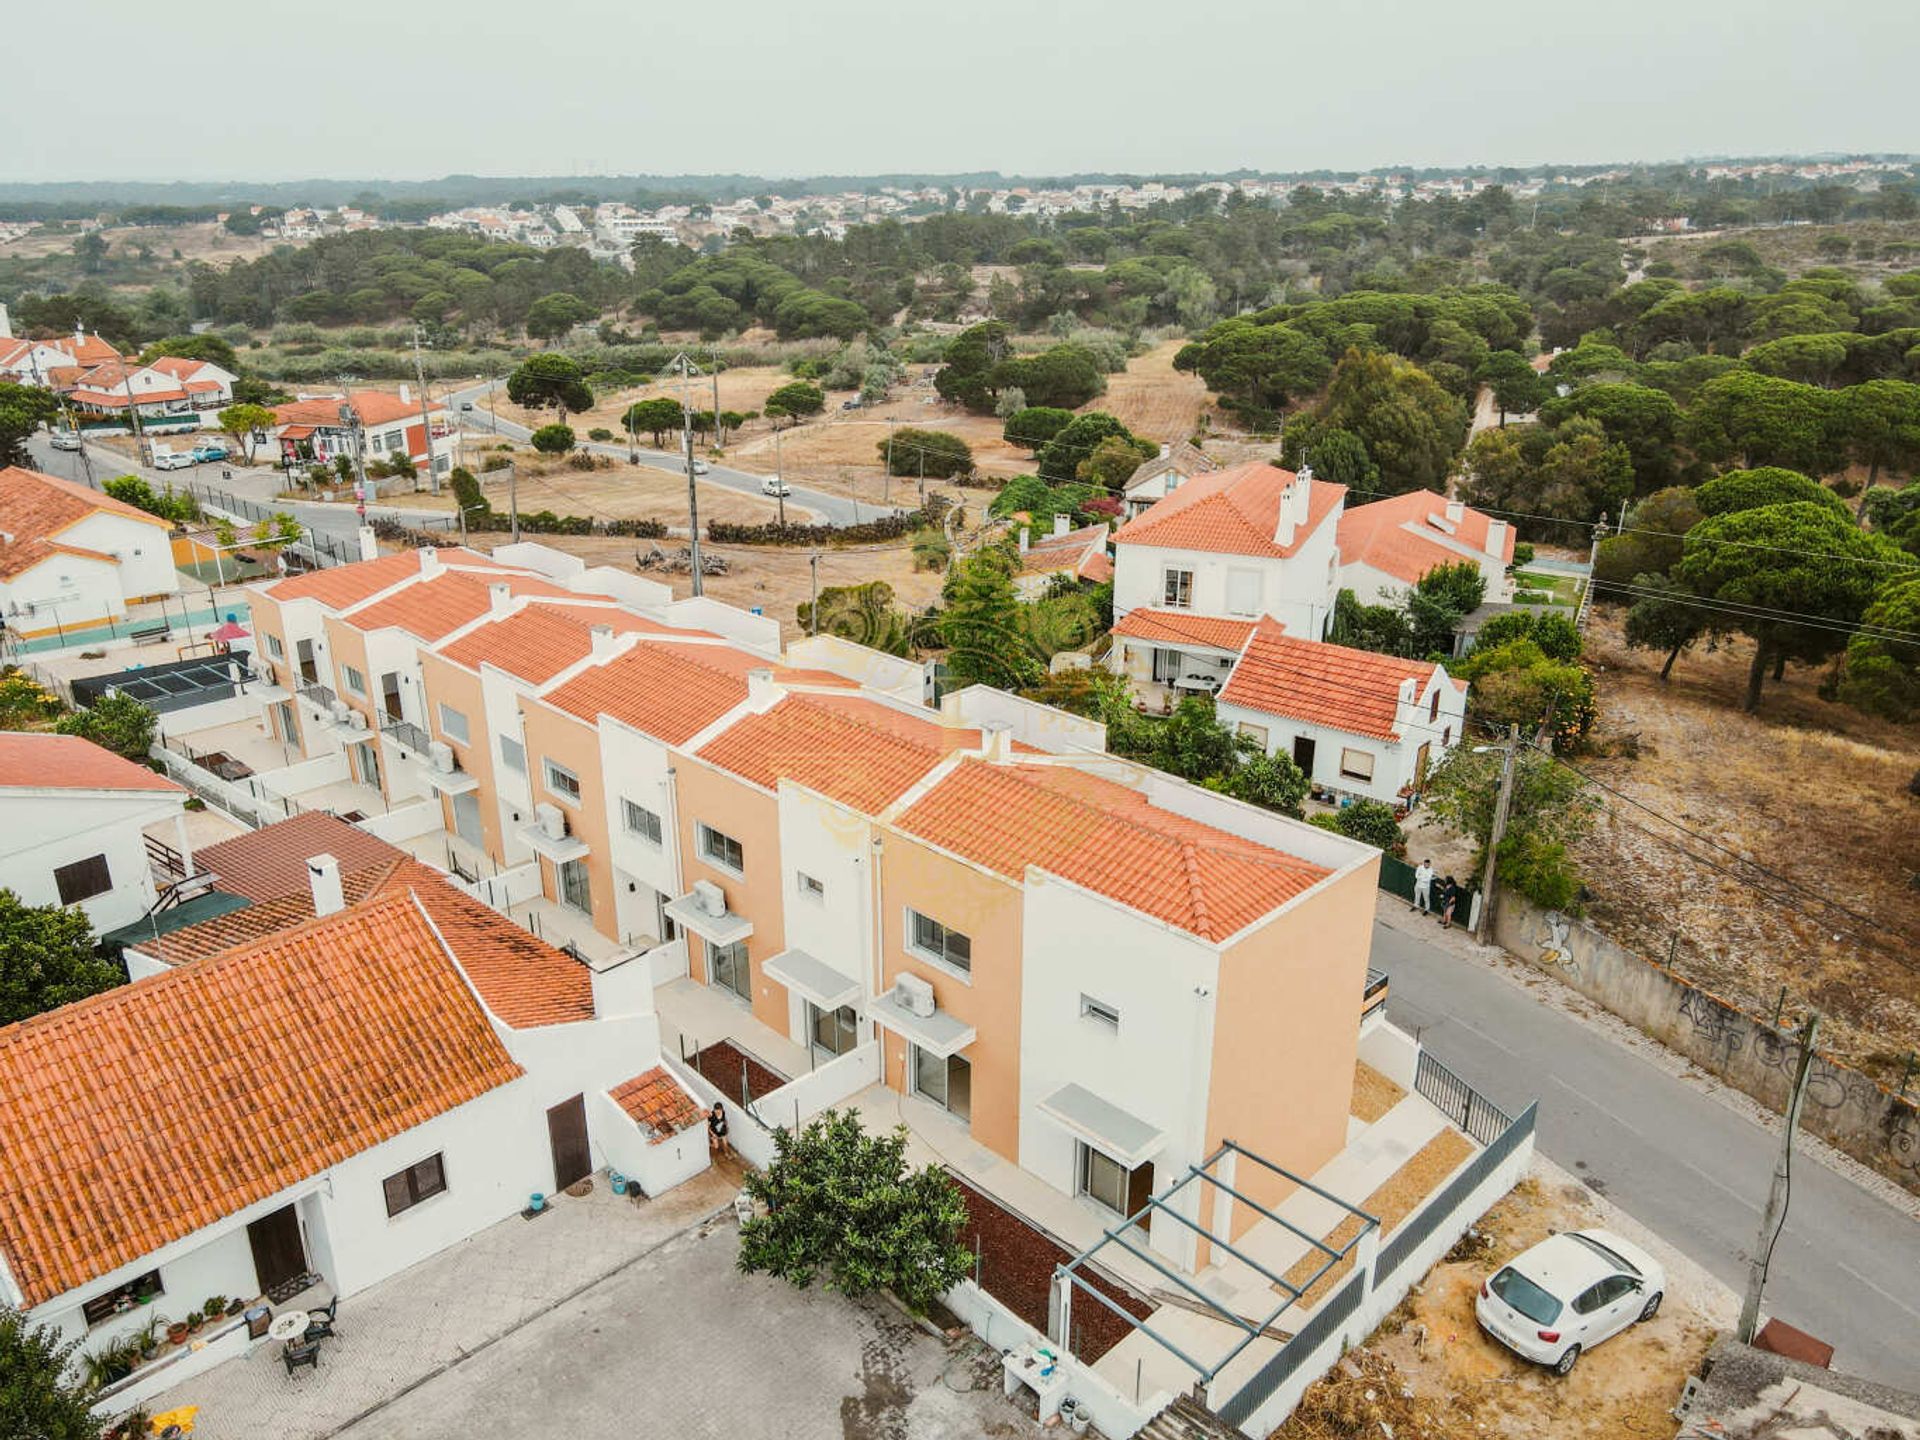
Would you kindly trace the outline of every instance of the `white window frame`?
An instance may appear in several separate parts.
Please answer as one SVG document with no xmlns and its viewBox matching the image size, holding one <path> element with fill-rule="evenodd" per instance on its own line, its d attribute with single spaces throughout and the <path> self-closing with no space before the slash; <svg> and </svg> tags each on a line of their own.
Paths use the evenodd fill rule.
<svg viewBox="0 0 1920 1440">
<path fill-rule="evenodd" d="M 1077 1146 L 1075 1185 L 1076 1193 L 1106 1211 L 1122 1218 L 1127 1216 L 1127 1196 L 1130 1191 L 1132 1170 L 1111 1156 L 1084 1141 L 1078 1141 Z M 1121 1188 L 1119 1204 L 1115 1205 L 1095 1190 L 1093 1181 L 1094 1163 L 1096 1158 L 1117 1172 Z"/>
<path fill-rule="evenodd" d="M 578 774 L 559 764 L 550 757 L 543 757 L 542 779 L 544 787 L 553 799 L 570 806 L 578 806 L 581 802 L 583 791 Z"/>
<path fill-rule="evenodd" d="M 906 907 L 904 924 L 904 948 L 912 955 L 970 984 L 972 972 L 971 937 L 912 907 Z M 919 921 L 940 931 L 941 948 L 935 949 L 922 942 L 918 932 Z M 956 939 L 961 941 L 965 951 L 964 960 L 954 960 L 952 942 Z"/>
<path fill-rule="evenodd" d="M 1226 580 L 1226 610 L 1228 614 L 1239 616 L 1256 616 L 1260 614 L 1264 578 L 1258 569 L 1242 567 L 1228 569 Z M 1243 596 L 1236 604 L 1236 590 L 1243 590 L 1251 585 L 1251 596 Z"/>
<path fill-rule="evenodd" d="M 804 871 L 796 871 L 796 887 L 800 896 L 815 903 L 824 903 L 826 895 L 825 883 L 818 878 Z"/>
<path fill-rule="evenodd" d="M 626 833 L 657 849 L 663 846 L 664 825 L 662 817 L 658 813 L 624 796 L 621 800 L 622 825 Z"/>
<path fill-rule="evenodd" d="M 1188 610 L 1193 608 L 1192 594 L 1195 576 L 1194 570 L 1169 566 L 1163 567 L 1162 608 Z"/>
<path fill-rule="evenodd" d="M 1338 773 L 1340 777 L 1369 783 L 1373 782 L 1376 766 L 1376 757 L 1369 751 L 1353 747 L 1343 747 L 1338 764 Z M 1351 757 L 1357 757 L 1364 762 L 1364 770 L 1352 768 Z"/>
<path fill-rule="evenodd" d="M 1080 1016 L 1112 1031 L 1117 1034 L 1120 1027 L 1120 1012 L 1117 1007 L 1082 992 L 1079 998 L 1079 1010 Z"/>
<path fill-rule="evenodd" d="M 470 724 L 466 714 L 442 701 L 437 704 L 437 716 L 442 734 L 450 741 L 461 744 L 470 744 Z"/>
<path fill-rule="evenodd" d="M 284 643 L 279 636 L 270 632 L 263 632 L 269 657 L 275 660 L 284 660 L 286 656 Z"/>
<path fill-rule="evenodd" d="M 361 698 L 367 698 L 366 678 L 357 668 L 343 663 L 342 668 L 342 677 L 344 689 Z"/>
<path fill-rule="evenodd" d="M 697 823 L 697 853 L 702 861 L 733 875 L 744 876 L 744 844 L 737 839 L 701 821 Z M 730 846 L 740 857 L 737 863 L 727 857 L 725 846 Z M 724 846 L 716 847 L 714 841 L 726 842 Z M 717 847 L 720 853 L 715 853 Z"/>
<path fill-rule="evenodd" d="M 1269 751 L 1269 727 L 1246 721 L 1239 721 L 1235 727 L 1237 735 L 1254 740 L 1264 754 Z"/>
</svg>

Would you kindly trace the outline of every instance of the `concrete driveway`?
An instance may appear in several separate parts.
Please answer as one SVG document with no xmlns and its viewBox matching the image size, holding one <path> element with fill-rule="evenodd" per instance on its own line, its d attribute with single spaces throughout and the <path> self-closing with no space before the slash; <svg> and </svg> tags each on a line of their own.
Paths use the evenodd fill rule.
<svg viewBox="0 0 1920 1440">
<path fill-rule="evenodd" d="M 781 1437 L 785 1440 L 944 1440 L 1039 1436 L 1041 1430 L 1000 1395 L 998 1355 L 970 1339 L 951 1350 L 882 1300 L 854 1303 L 824 1290 L 797 1291 L 783 1282 L 736 1272 L 737 1229 L 729 1218 L 688 1233 L 338 1431 L 347 1440 L 463 1440 L 473 1436 L 568 1436 Z"/>
</svg>

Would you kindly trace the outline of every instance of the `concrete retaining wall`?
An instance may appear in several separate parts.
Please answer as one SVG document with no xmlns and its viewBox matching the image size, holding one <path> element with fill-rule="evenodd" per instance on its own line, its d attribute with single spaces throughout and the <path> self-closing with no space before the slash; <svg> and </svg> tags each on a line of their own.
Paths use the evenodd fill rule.
<svg viewBox="0 0 1920 1440">
<path fill-rule="evenodd" d="M 1745 1094 L 1778 1111 L 1784 1111 L 1797 1058 L 1796 1037 L 1633 952 L 1587 924 L 1508 895 L 1500 900 L 1494 934 L 1507 951 L 1547 972 Z M 1901 1098 L 1858 1071 L 1823 1056 L 1815 1059 L 1801 1123 L 1814 1134 L 1909 1189 L 1920 1193 L 1920 1107 L 1913 1098 Z"/>
</svg>

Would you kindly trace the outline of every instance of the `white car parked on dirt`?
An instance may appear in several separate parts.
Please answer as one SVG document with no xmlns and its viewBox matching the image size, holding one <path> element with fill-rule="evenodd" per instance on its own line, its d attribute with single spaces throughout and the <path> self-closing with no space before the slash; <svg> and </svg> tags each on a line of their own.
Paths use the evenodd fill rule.
<svg viewBox="0 0 1920 1440">
<path fill-rule="evenodd" d="M 1525 1359 L 1551 1367 L 1558 1376 L 1570 1373 L 1580 1354 L 1636 1322 L 1654 1319 L 1664 1298 L 1665 1275 L 1661 1266 L 1641 1249 L 1605 1230 L 1593 1229 L 1556 1234 L 1515 1258 L 1481 1285 L 1475 1309 L 1478 1322 L 1487 1333 Z"/>
</svg>

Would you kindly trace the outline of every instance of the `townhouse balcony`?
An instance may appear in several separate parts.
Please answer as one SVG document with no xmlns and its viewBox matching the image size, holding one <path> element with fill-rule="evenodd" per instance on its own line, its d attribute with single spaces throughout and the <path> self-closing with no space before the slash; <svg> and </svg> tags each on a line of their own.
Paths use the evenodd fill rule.
<svg viewBox="0 0 1920 1440">
<path fill-rule="evenodd" d="M 296 680 L 295 687 L 298 694 L 324 712 L 329 712 L 338 699 L 337 694 L 329 687 L 315 680 L 302 676 Z"/>
<path fill-rule="evenodd" d="M 420 772 L 420 776 L 426 785 L 438 794 L 451 797 L 475 791 L 481 786 L 477 777 L 459 767 L 457 761 L 450 761 L 444 768 L 439 764 L 430 761 Z M 586 853 L 586 847 L 582 846 L 581 854 Z"/>
<path fill-rule="evenodd" d="M 430 734 L 422 727 L 404 719 L 390 716 L 383 716 L 381 722 L 381 732 L 401 746 L 415 750 L 423 754 L 429 753 L 433 742 Z"/>
</svg>

